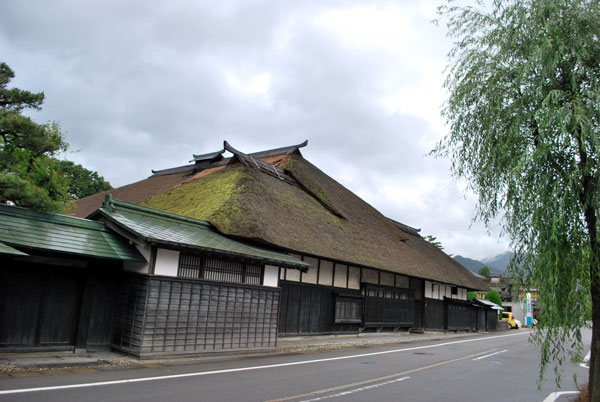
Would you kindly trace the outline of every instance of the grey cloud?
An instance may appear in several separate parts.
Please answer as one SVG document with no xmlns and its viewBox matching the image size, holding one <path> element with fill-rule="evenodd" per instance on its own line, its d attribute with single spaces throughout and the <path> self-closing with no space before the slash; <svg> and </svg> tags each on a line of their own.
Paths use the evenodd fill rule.
<svg viewBox="0 0 600 402">
<path fill-rule="evenodd" d="M 352 174 L 347 185 L 353 190 L 378 195 L 377 183 L 383 180 L 418 183 L 431 177 L 448 177 L 447 167 L 424 156 L 429 150 L 422 139 L 436 136 L 427 120 L 406 114 L 391 114 L 379 105 L 386 76 L 406 77 L 407 84 L 418 68 L 379 51 L 353 49 L 340 43 L 311 22 L 311 17 L 328 7 L 364 4 L 359 1 L 318 2 L 176 1 L 170 2 L 124 1 L 8 1 L 0 15 L 0 53 L 17 74 L 14 86 L 47 93 L 44 111 L 32 114 L 40 121 L 59 120 L 73 148 L 82 150 L 67 157 L 101 173 L 116 186 L 146 178 L 153 170 L 186 164 L 193 154 L 218 150 L 225 138 L 239 149 L 249 152 L 310 140 L 303 152 L 308 159 L 338 180 Z M 388 216 L 438 232 L 464 231 L 468 221 L 459 229 L 461 217 L 434 220 L 448 204 L 464 205 L 456 194 L 446 192 L 425 201 L 428 214 L 390 200 L 368 199 Z M 270 75 L 270 86 L 266 95 L 238 93 L 227 84 L 226 71 L 240 74 L 241 80 L 263 73 Z M 429 46 L 435 46 L 429 30 L 422 39 Z"/>
</svg>

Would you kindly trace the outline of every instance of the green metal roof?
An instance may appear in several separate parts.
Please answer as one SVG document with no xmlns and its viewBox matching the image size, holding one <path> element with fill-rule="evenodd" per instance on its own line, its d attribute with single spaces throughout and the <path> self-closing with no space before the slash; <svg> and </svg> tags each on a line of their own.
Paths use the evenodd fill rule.
<svg viewBox="0 0 600 402">
<path fill-rule="evenodd" d="M 304 270 L 308 269 L 311 265 L 286 254 L 253 247 L 227 237 L 218 232 L 210 223 L 155 209 L 115 200 L 109 195 L 107 195 L 101 208 L 88 217 L 92 218 L 102 216 L 134 235 L 148 242 L 175 246 L 179 248 L 194 248 L 206 251 L 213 252 L 258 260 L 265 262 Z"/>
<path fill-rule="evenodd" d="M 7 245 L 0 242 L 0 254 L 6 254 L 15 255 L 26 256 L 29 254 L 27 254 Z"/>
<path fill-rule="evenodd" d="M 23 208 L 0 204 L 0 241 L 6 245 L 73 254 L 85 256 L 120 260 L 145 261 L 136 248 L 109 231 L 103 223 L 89 220 L 62 215 L 35 211 Z"/>
</svg>

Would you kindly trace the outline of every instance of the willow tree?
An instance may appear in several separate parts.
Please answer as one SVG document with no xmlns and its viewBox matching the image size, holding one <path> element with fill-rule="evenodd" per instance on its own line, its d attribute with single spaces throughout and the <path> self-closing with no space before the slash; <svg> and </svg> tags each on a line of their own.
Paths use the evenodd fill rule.
<svg viewBox="0 0 600 402">
<path fill-rule="evenodd" d="M 541 376 L 549 365 L 582 354 L 581 330 L 591 317 L 593 325 L 589 382 L 593 401 L 600 401 L 600 251 L 598 235 L 600 168 L 600 4 L 591 0 L 495 0 L 466 7 L 449 4 L 440 8 L 441 19 L 447 22 L 449 35 L 454 40 L 445 86 L 450 94 L 442 112 L 449 125 L 449 133 L 436 147 L 434 154 L 451 158 L 454 176 L 465 179 L 478 197 L 476 216 L 489 225 L 494 218 L 502 218 L 505 232 L 512 238 L 517 262 L 512 265 L 525 286 L 539 288 L 540 317 L 535 337 L 542 347 Z"/>
</svg>

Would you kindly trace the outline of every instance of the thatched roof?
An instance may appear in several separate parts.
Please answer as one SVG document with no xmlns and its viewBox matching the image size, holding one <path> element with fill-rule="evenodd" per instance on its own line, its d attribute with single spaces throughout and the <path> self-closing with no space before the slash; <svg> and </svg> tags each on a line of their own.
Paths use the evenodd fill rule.
<svg viewBox="0 0 600 402">
<path fill-rule="evenodd" d="M 388 219 L 371 206 L 303 158 L 298 148 L 302 145 L 246 155 L 225 144 L 235 156 L 228 158 L 199 158 L 203 166 L 196 164 L 157 172 L 148 179 L 109 191 L 118 199 L 172 212 L 197 219 L 209 221 L 222 233 L 296 252 L 318 256 L 362 266 L 377 268 L 406 275 L 477 289 L 482 287 L 481 281 L 450 257 L 423 239 L 416 230 Z M 79 201 L 75 214 L 79 216 L 87 215 L 100 206 L 104 195 L 100 194 Z"/>
</svg>

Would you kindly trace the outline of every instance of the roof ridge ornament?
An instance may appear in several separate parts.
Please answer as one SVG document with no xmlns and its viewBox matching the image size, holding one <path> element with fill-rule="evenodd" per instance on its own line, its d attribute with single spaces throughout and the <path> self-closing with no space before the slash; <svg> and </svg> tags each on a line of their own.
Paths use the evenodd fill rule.
<svg viewBox="0 0 600 402">
<path fill-rule="evenodd" d="M 112 194 L 108 193 L 105 197 L 102 203 L 102 208 L 106 209 L 109 211 L 113 211 L 114 209 L 114 200 Z"/>
<path fill-rule="evenodd" d="M 302 148 L 308 145 L 308 139 L 303 142 L 295 146 L 296 150 L 299 148 Z M 290 153 L 294 151 L 292 151 L 287 152 Z"/>
<path fill-rule="evenodd" d="M 266 173 L 272 176 L 274 171 L 274 175 L 281 180 L 286 180 L 282 175 L 286 173 L 281 169 L 277 168 L 275 165 L 253 157 L 252 155 L 246 154 L 234 148 L 226 141 L 224 141 L 224 149 L 228 151 L 234 155 L 228 163 L 232 163 L 236 158 L 244 165 L 249 167 L 254 165 L 258 170 Z"/>
<path fill-rule="evenodd" d="M 223 144 L 224 150 L 225 150 L 235 155 L 238 154 L 247 155 L 239 151 L 231 146 L 225 139 L 224 141 L 224 146 Z"/>
<path fill-rule="evenodd" d="M 202 154 L 193 154 L 193 159 L 189 161 L 191 162 L 211 161 L 223 159 L 222 155 L 225 151 L 225 149 L 221 149 L 221 150 L 213 152 Z"/>
</svg>

